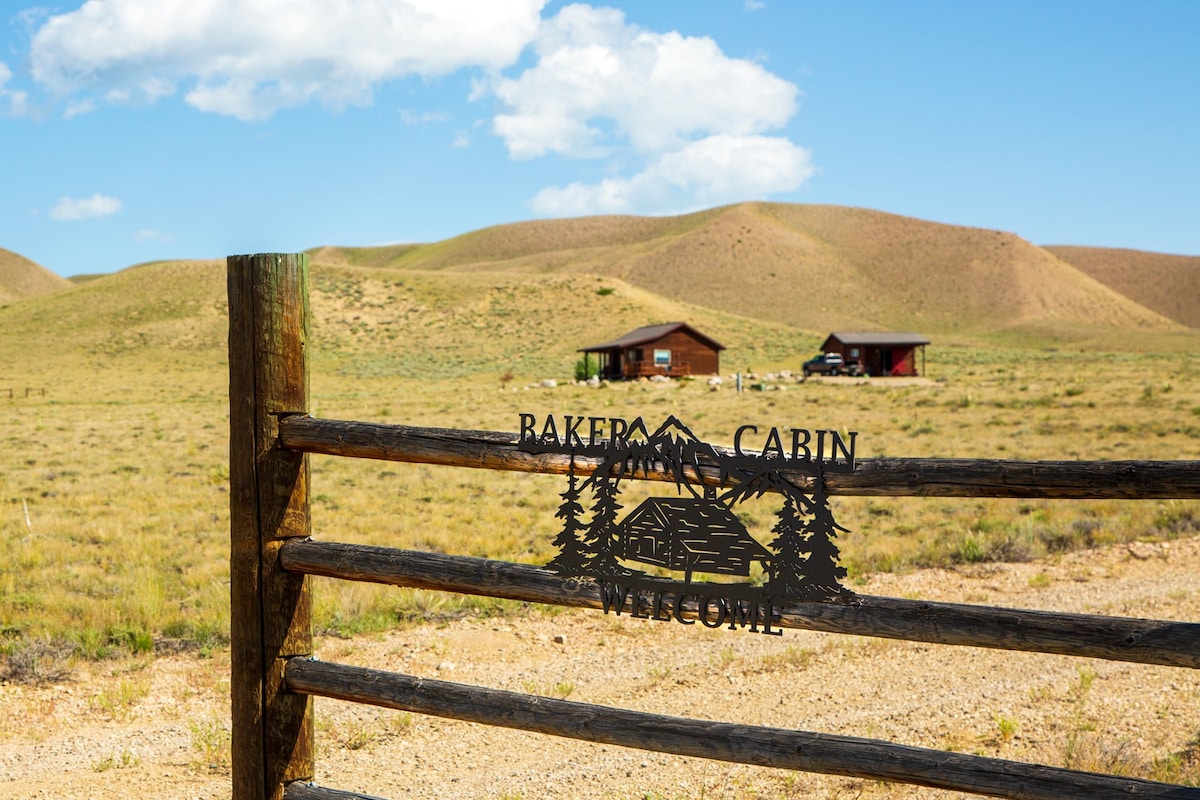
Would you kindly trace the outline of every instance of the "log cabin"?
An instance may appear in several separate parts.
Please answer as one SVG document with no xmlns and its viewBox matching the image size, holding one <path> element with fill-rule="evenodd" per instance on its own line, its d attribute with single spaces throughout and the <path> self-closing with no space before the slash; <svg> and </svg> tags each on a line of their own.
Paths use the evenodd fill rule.
<svg viewBox="0 0 1200 800">
<path fill-rule="evenodd" d="M 675 322 L 638 328 L 612 341 L 581 348 L 585 360 L 594 354 L 599 362 L 599 377 L 609 380 L 627 380 L 662 375 L 669 377 L 681 377 L 691 375 L 719 375 L 719 353 L 726 347 L 684 322 Z"/>
</svg>

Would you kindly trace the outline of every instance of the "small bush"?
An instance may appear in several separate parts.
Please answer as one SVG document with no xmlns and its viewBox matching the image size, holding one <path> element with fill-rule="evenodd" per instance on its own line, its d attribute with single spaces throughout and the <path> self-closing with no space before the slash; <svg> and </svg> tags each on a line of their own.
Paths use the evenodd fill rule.
<svg viewBox="0 0 1200 800">
<path fill-rule="evenodd" d="M 1089 517 L 1074 520 L 1065 528 L 1054 526 L 1039 526 L 1034 531 L 1034 538 L 1042 544 L 1048 553 L 1058 554 L 1095 547 L 1098 543 L 1097 532 L 1103 528 L 1103 520 Z"/>
<path fill-rule="evenodd" d="M 1155 516 L 1154 527 L 1163 534 L 1172 538 L 1200 532 L 1200 520 L 1197 516 L 1196 510 L 1181 501 L 1168 501 L 1164 508 L 1160 509 Z"/>
<path fill-rule="evenodd" d="M 599 374 L 600 366 L 598 362 L 590 359 L 581 359 L 575 363 L 574 374 L 576 380 L 587 380 Z"/>
<path fill-rule="evenodd" d="M 27 684 L 51 683 L 64 679 L 70 672 L 70 659 L 74 649 L 69 643 L 41 640 L 33 640 L 12 645 L 0 668 L 0 682 Z"/>
<path fill-rule="evenodd" d="M 982 544 L 975 537 L 969 536 L 960 543 L 955 553 L 955 561 L 962 563 L 978 563 L 986 560 L 986 553 Z"/>
<path fill-rule="evenodd" d="M 1028 537 L 1011 532 L 989 542 L 986 552 L 987 560 L 991 561 L 1012 563 L 1017 562 L 1023 563 L 1031 561 L 1035 558 L 1036 554 Z"/>
</svg>

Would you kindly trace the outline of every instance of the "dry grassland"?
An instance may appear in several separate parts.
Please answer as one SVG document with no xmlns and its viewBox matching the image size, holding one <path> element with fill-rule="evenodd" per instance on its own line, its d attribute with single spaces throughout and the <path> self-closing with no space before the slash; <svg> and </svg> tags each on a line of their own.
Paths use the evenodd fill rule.
<svg viewBox="0 0 1200 800">
<path fill-rule="evenodd" d="M 612 275 L 410 270 L 374 251 L 338 251 L 320 255 L 342 265 L 314 268 L 311 413 L 323 417 L 516 432 L 519 412 L 644 417 L 650 424 L 675 413 L 706 441 L 728 445 L 738 424 L 858 431 L 858 455 L 1041 459 L 1200 459 L 1200 349 L 1195 331 L 1097 328 L 1080 334 L 1074 323 L 1034 321 L 1003 333 L 943 333 L 928 350 L 927 381 L 808 381 L 779 378 L 812 354 L 823 333 L 670 299 Z M 219 681 L 228 633 L 228 414 L 223 265 L 211 261 L 141 266 L 54 294 L 0 306 L 0 386 L 45 386 L 47 395 L 0 399 L 0 684 L 25 692 L 30 712 L 68 675 L 102 675 L 93 710 L 117 718 L 140 707 L 158 651 L 187 650 L 213 660 L 191 663 L 179 700 L 212 705 L 220 690 L 189 691 L 188 681 Z M 1069 580 L 1077 553 L 1119 543 L 1145 549 L 1200 535 L 1200 502 L 1039 501 L 833 498 L 837 520 L 851 530 L 837 540 L 854 589 L 891 585 L 898 592 L 924 597 L 939 587 L 908 581 L 926 566 L 961 573 L 1008 564 L 1021 578 L 1003 591 L 965 599 L 1035 606 L 1050 583 Z M 312 459 L 313 534 L 321 538 L 542 563 L 552 556 L 560 478 L 316 457 Z M 317 580 L 316 627 L 328 637 L 390 636 L 407 626 L 436 639 L 437 624 L 537 628 L 542 611 L 500 602 Z M 569 384 L 577 347 L 611 338 L 641 324 L 685 318 L 727 345 L 724 388 L 713 392 L 704 380 L 586 387 Z M 627 232 L 631 249 L 654 237 L 710 235 L 729 215 L 712 213 Z M 189 704 L 190 749 L 224 770 L 225 732 Z M 949 747 L 970 749 L 991 734 L 1008 744 L 1003 707 L 953 743 L 954 731 L 929 734 Z M 402 738 L 405 725 L 393 719 L 361 728 L 344 718 L 335 733 L 338 742 Z M 754 534 L 764 539 L 774 521 L 771 504 L 750 502 L 738 510 Z M 96 757 L 95 772 L 133 768 L 122 745 Z M 769 390 L 734 393 L 727 376 L 734 371 L 756 373 Z M 605 221 L 579 231 L 578 246 L 600 246 Z M 1155 744 L 1138 751 L 1142 773 L 1156 769 Z M 1109 348 L 1062 347 L 1064 331 Z M 1070 702 L 1068 680 L 1058 675 L 1054 701 Z M 611 641 L 620 634 L 597 625 L 585 635 Z M 402 246 L 386 256 L 401 261 L 420 251 Z M 13 722 L 0 739 L 14 743 L 23 736 Z M 557 388 L 526 388 L 546 377 L 560 381 Z M 1097 599 L 1089 610 L 1126 613 Z M 632 508 L 641 495 L 631 487 L 621 498 Z"/>
<path fill-rule="evenodd" d="M 688 319 L 727 344 L 725 372 L 795 371 L 819 341 L 805 331 L 678 303 L 609 278 L 413 272 L 349 267 L 314 270 L 313 413 L 320 416 L 425 425 L 515 431 L 519 412 L 641 416 L 653 423 L 675 413 L 709 442 L 728 444 L 738 423 L 859 431 L 858 456 L 1126 459 L 1200 459 L 1200 356 L 931 346 L 924 383 L 772 381 L 770 391 L 711 391 L 704 381 L 527 390 L 542 377 L 569 380 L 578 345 L 604 340 L 649 320 Z M 92 657 L 169 642 L 209 650 L 227 631 L 227 416 L 222 265 L 213 261 L 142 266 L 47 298 L 29 298 L 0 312 L 0 384 L 45 386 L 48 394 L 9 401 L 0 427 L 0 617 L 8 652 L 65 640 L 67 652 Z M 313 510 L 318 536 L 541 563 L 550 557 L 558 479 L 317 458 L 313 460 Z M 852 576 L 931 565 L 1028 559 L 1107 542 L 1192 535 L 1200 523 L 1194 503 L 887 500 L 840 498 L 836 513 L 850 531 L 839 543 Z M 490 603 L 342 584 L 318 592 L 318 626 L 347 634 Z M 770 531 L 772 508 L 750 502 L 740 512 L 760 537 Z"/>
<path fill-rule="evenodd" d="M 224 371 L 142 363 L 132 370 L 111 364 L 101 373 L 62 375 L 50 382 L 48 396 L 10 401 L 0 429 L 0 613 L 10 653 L 38 641 L 68 640 L 87 658 L 177 639 L 206 650 L 224 637 L 227 624 L 227 408 Z M 711 391 L 704 381 L 526 390 L 525 379 L 502 385 L 500 367 L 476 376 L 415 380 L 390 376 L 374 359 L 318 350 L 313 377 L 313 413 L 327 417 L 515 432 L 519 412 L 609 415 L 657 421 L 676 413 L 706 440 L 727 445 L 738 423 L 859 431 L 858 456 L 1128 459 L 1200 459 L 1200 362 L 1155 355 L 1108 355 L 1105 381 L 1088 380 L 1095 355 L 950 348 L 933 354 L 925 384 L 774 381 L 775 391 Z M 317 457 L 313 459 L 313 516 L 317 535 L 326 538 L 543 563 L 552 555 L 558 478 Z M 1168 539 L 1200 532 L 1200 514 L 1194 502 L 1039 501 L 836 498 L 837 518 L 852 531 L 839 540 L 852 576 L 921 566 L 1029 559 L 1115 541 Z M 317 623 L 323 630 L 352 633 L 492 603 L 339 583 L 318 588 Z M 773 508 L 750 502 L 740 512 L 759 537 L 769 533 Z M 796 358 L 762 368 L 797 368 Z"/>
</svg>

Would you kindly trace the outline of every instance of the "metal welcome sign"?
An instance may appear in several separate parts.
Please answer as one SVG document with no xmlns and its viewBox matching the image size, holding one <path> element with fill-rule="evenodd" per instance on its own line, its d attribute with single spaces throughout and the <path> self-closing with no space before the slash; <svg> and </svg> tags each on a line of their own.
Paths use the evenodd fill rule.
<svg viewBox="0 0 1200 800">
<path fill-rule="evenodd" d="M 632 421 L 613 417 L 521 414 L 518 449 L 530 453 L 556 453 L 570 455 L 567 483 L 557 515 L 563 526 L 554 542 L 559 551 L 546 567 L 565 577 L 592 579 L 600 586 L 604 612 L 678 623 L 779 635 L 780 608 L 791 602 L 844 600 L 853 594 L 839 583 L 846 576 L 834 539 L 845 529 L 836 523 L 823 487 L 824 473 L 853 471 L 856 433 L 791 428 L 787 437 L 773 427 L 760 437 L 758 426 L 742 425 L 735 433 L 732 453 L 702 442 L 672 414 L 652 433 L 640 416 Z M 782 498 L 771 540 L 764 545 L 754 538 L 733 511 L 737 504 L 769 494 Z M 621 481 L 638 475 L 669 474 L 677 487 L 675 496 L 649 498 L 621 518 Z M 698 475 L 702 466 L 719 470 L 718 486 L 696 486 L 686 475 Z M 592 474 L 581 480 L 575 470 L 577 457 L 597 462 Z M 746 578 L 742 583 L 698 579 L 702 575 Z M 784 473 L 810 475 L 803 489 Z M 754 564 L 760 567 L 761 583 L 750 582 Z M 683 578 L 660 577 L 663 570 Z M 590 505 L 585 512 L 585 493 L 590 493 Z"/>
</svg>

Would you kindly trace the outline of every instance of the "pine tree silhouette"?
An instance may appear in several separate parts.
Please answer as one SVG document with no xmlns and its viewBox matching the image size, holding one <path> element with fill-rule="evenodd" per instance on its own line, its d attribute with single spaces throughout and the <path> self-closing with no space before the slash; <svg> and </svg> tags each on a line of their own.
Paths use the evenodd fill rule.
<svg viewBox="0 0 1200 800">
<path fill-rule="evenodd" d="M 787 493 L 784 505 L 777 513 L 778 521 L 772 530 L 779 535 L 768 545 L 776 554 L 771 564 L 769 578 L 764 587 L 764 594 L 781 602 L 800 599 L 805 592 L 804 553 L 808 551 L 804 538 L 804 522 L 798 511 L 793 497 Z"/>
<path fill-rule="evenodd" d="M 613 541 L 617 531 L 616 523 L 618 512 L 622 507 L 617 500 L 620 490 L 617 482 L 607 475 L 596 472 L 583 484 L 594 488 L 595 501 L 592 507 L 592 518 L 584 534 L 585 558 L 585 569 L 588 574 L 599 576 L 612 576 L 622 574 L 629 574 L 627 570 L 619 565 L 613 552 Z"/>
<path fill-rule="evenodd" d="M 839 565 L 840 552 L 834 541 L 838 531 L 848 531 L 836 523 L 823 487 L 823 481 L 817 480 L 814 487 L 811 506 L 812 516 L 804 527 L 805 539 L 804 550 L 810 554 L 805 563 L 805 582 L 802 599 L 813 600 L 828 600 L 849 592 L 838 582 L 847 575 L 847 570 Z"/>
<path fill-rule="evenodd" d="M 587 559 L 585 547 L 579 536 L 586 528 L 579 520 L 585 510 L 579 502 L 581 494 L 574 470 L 574 454 L 572 453 L 569 465 L 567 490 L 560 495 L 564 499 L 555 516 L 563 520 L 563 528 L 553 542 L 559 549 L 558 555 L 547 564 L 547 568 L 564 576 L 579 576 L 584 574 Z"/>
</svg>

